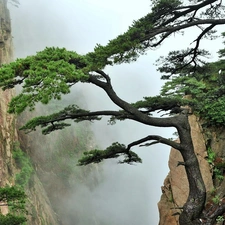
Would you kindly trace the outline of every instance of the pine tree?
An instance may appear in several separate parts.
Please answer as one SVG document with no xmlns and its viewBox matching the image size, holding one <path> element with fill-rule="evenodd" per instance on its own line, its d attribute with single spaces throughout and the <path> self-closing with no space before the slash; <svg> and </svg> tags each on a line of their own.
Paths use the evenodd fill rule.
<svg viewBox="0 0 225 225">
<path fill-rule="evenodd" d="M 54 131 L 63 129 L 70 125 L 66 120 L 72 120 L 78 122 L 86 120 L 91 121 L 99 120 L 104 116 L 110 116 L 109 123 L 126 120 L 133 120 L 146 125 L 158 127 L 175 127 L 179 136 L 180 143 L 157 135 L 149 135 L 126 145 L 119 143 L 114 143 L 103 151 L 96 149 L 86 152 L 79 162 L 80 165 L 86 165 L 90 163 L 98 163 L 105 159 L 117 157 L 123 155 L 122 163 L 142 162 L 139 156 L 130 149 L 138 145 L 147 146 L 159 143 L 165 144 L 179 150 L 184 160 L 177 165 L 184 166 L 186 171 L 190 190 L 188 198 L 182 209 L 179 219 L 180 225 L 214 224 L 217 218 L 225 212 L 225 204 L 221 204 L 210 217 L 205 207 L 206 195 L 205 187 L 199 167 L 198 161 L 194 151 L 188 119 L 189 115 L 194 113 L 204 119 L 206 126 L 223 125 L 224 118 L 220 114 L 214 115 L 212 110 L 208 110 L 209 101 L 216 100 L 218 95 L 221 101 L 213 101 L 214 107 L 218 107 L 218 113 L 223 111 L 223 104 L 224 78 L 217 73 L 223 64 L 223 60 L 213 63 L 207 63 L 203 58 L 209 54 L 206 50 L 199 49 L 199 44 L 203 38 L 215 38 L 213 29 L 218 25 L 225 24 L 224 7 L 221 0 L 191 0 L 187 1 L 171 0 L 153 0 L 150 13 L 136 21 L 130 26 L 126 32 L 111 40 L 104 46 L 97 44 L 93 51 L 85 55 L 81 55 L 63 48 L 47 48 L 33 56 L 17 60 L 7 65 L 2 65 L 0 71 L 0 86 L 5 90 L 21 84 L 22 90 L 20 94 L 13 98 L 9 106 L 9 112 L 18 114 L 27 109 L 33 110 L 38 102 L 47 104 L 53 99 L 60 100 L 62 95 L 68 94 L 72 86 L 79 82 L 93 84 L 105 91 L 108 96 L 120 109 L 119 111 L 113 110 L 91 111 L 79 108 L 75 103 L 66 107 L 59 112 L 46 116 L 36 117 L 29 121 L 21 128 L 27 132 L 35 130 L 40 125 L 43 129 L 43 135 Z M 160 59 L 163 64 L 159 67 L 163 79 L 169 79 L 173 76 L 172 82 L 169 80 L 163 88 L 160 96 L 147 97 L 135 103 L 129 103 L 119 97 L 111 84 L 110 76 L 104 72 L 105 67 L 135 61 L 149 50 L 158 47 L 171 35 L 192 27 L 199 27 L 199 33 L 193 38 L 194 47 L 183 50 L 170 52 L 168 56 Z M 166 117 L 153 117 L 152 113 L 161 110 L 170 115 Z M 183 95 L 190 95 L 191 99 L 184 99 Z M 222 49 L 220 53 L 222 57 L 224 53 Z M 220 85 L 216 84 L 219 79 Z"/>
</svg>

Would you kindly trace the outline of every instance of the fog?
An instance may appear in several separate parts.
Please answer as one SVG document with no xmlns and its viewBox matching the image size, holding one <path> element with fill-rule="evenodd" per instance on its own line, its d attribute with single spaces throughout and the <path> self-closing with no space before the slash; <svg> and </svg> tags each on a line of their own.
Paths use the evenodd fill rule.
<svg viewBox="0 0 225 225">
<path fill-rule="evenodd" d="M 150 0 L 144 0 L 140 1 L 120 0 L 109 1 L 103 0 L 20 0 L 20 8 L 10 7 L 11 12 L 15 58 L 31 55 L 48 47 L 53 46 L 64 47 L 82 54 L 92 51 L 96 43 L 105 44 L 111 39 L 124 32 L 132 22 L 150 11 Z M 159 219 L 157 206 L 161 193 L 161 187 L 168 172 L 168 157 L 170 148 L 162 145 L 155 145 L 148 148 L 133 148 L 143 160 L 142 164 L 132 166 L 128 165 L 119 165 L 113 160 L 106 161 L 103 167 L 103 179 L 99 186 L 91 191 L 84 185 L 80 185 L 79 190 L 67 203 L 83 217 L 95 215 L 103 224 L 114 225 L 138 224 L 142 225 L 157 224 Z M 186 36 L 172 37 L 162 47 L 143 56 L 134 63 L 111 67 L 107 67 L 106 71 L 110 76 L 116 91 L 120 97 L 129 102 L 135 102 L 145 96 L 155 95 L 159 93 L 162 82 L 154 64 L 155 60 L 161 55 L 166 55 L 167 51 L 182 47 L 190 42 Z M 126 144 L 150 134 L 157 134 L 168 137 L 172 137 L 173 129 L 153 128 L 133 122 L 124 122 L 111 126 L 107 126 L 107 119 L 92 125 L 98 144 L 104 148 L 117 141 Z M 107 109 L 118 109 L 110 101 L 102 90 L 89 85 L 82 84 L 74 87 L 84 95 L 90 110 Z M 187 34 L 191 36 L 193 31 Z"/>
</svg>

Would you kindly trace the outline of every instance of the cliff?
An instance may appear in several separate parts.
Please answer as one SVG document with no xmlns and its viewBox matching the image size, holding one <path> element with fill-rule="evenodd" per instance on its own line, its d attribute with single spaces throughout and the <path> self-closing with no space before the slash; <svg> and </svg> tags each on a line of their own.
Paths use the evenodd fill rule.
<svg viewBox="0 0 225 225">
<path fill-rule="evenodd" d="M 5 90 L 7 91 L 0 90 L 1 99 L 0 102 L 0 188 L 4 187 L 7 185 L 11 187 L 15 185 L 16 175 L 20 172 L 20 168 L 16 165 L 14 160 L 13 153 L 15 149 L 15 145 L 18 141 L 18 134 L 16 128 L 16 120 L 15 116 L 7 113 L 7 108 L 10 101 L 14 94 L 14 90 Z M 25 192 L 28 197 L 27 202 L 28 217 L 27 215 L 28 223 L 33 225 L 38 224 L 58 224 L 57 219 L 54 212 L 51 207 L 49 200 L 41 183 L 35 173 L 33 173 L 29 180 L 33 180 L 32 185 L 25 187 Z M 0 0 L 0 18 L 1 16 L 0 25 L 0 64 L 9 63 L 13 58 L 13 49 L 11 31 L 10 16 L 9 11 L 7 8 L 7 0 Z M 5 215 L 10 212 L 8 206 L 1 206 L 1 212 Z"/>
<path fill-rule="evenodd" d="M 12 175 L 13 171 L 12 164 L 13 166 L 12 153 L 12 146 L 17 137 L 15 127 L 15 118 L 11 115 L 7 114 L 7 106 L 14 92 L 10 90 L 4 91 L 0 90 L 1 99 L 0 104 L 0 186 L 2 187 L 6 185 L 13 185 Z M 9 12 L 6 5 L 6 0 L 0 0 L 0 13 L 1 17 L 0 24 L 0 64 L 7 63 L 12 60 L 12 43 L 11 28 L 10 21 Z M 4 214 L 8 213 L 8 208 L 5 206 L 1 207 L 1 212 Z"/>
</svg>

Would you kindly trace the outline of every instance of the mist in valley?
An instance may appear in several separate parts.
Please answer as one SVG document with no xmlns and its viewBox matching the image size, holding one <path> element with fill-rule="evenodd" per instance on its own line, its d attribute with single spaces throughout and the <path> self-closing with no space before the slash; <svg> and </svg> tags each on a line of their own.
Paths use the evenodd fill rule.
<svg viewBox="0 0 225 225">
<path fill-rule="evenodd" d="M 101 0 L 47 0 L 20 0 L 19 8 L 10 6 L 14 46 L 15 58 L 25 57 L 42 50 L 47 46 L 64 47 L 82 54 L 92 51 L 96 43 L 105 44 L 111 39 L 124 32 L 132 22 L 148 13 L 150 9 L 150 0 L 144 0 L 140 1 L 118 0 L 108 2 Z M 157 203 L 160 199 L 162 183 L 168 172 L 168 157 L 170 148 L 162 145 L 155 145 L 148 148 L 134 148 L 144 162 L 133 166 L 117 164 L 117 160 L 108 160 L 101 164 L 101 171 L 96 176 L 96 171 L 90 172 L 88 176 L 91 184 L 94 175 L 99 183 L 94 187 L 86 183 L 74 184 L 74 194 L 60 200 L 61 207 L 67 207 L 69 212 L 66 223 L 73 225 L 74 215 L 79 215 L 76 221 L 76 225 L 90 224 L 90 221 L 96 221 L 96 225 L 114 225 L 157 224 L 159 220 Z M 106 72 L 110 75 L 113 84 L 119 96 L 129 102 L 135 102 L 145 96 L 157 95 L 163 83 L 154 65 L 155 60 L 161 55 L 165 55 L 175 44 L 175 40 L 172 36 L 162 48 L 143 56 L 134 63 L 110 67 L 106 67 Z M 172 137 L 173 129 L 164 129 L 150 127 L 133 122 L 119 122 L 112 126 L 107 125 L 107 118 L 91 125 L 97 144 L 103 149 L 117 141 L 126 145 L 133 141 L 151 134 L 157 134 L 168 137 Z M 110 109 L 117 109 L 102 90 L 87 84 L 77 84 L 72 91 L 66 98 L 68 102 L 75 103 L 73 99 L 79 99 L 79 95 L 85 99 L 86 105 L 89 110 Z M 42 151 L 35 150 L 38 158 Z M 177 41 L 176 48 L 180 47 Z M 43 138 L 40 134 L 36 136 Z"/>
</svg>

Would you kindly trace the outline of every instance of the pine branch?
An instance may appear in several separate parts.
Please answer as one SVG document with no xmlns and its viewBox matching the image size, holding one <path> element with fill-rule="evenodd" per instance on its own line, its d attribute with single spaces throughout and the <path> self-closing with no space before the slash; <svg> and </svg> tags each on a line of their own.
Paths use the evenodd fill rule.
<svg viewBox="0 0 225 225">
<path fill-rule="evenodd" d="M 69 105 L 62 110 L 56 113 L 51 114 L 47 116 L 44 116 L 36 117 L 29 121 L 22 127 L 21 126 L 20 130 L 25 130 L 26 132 L 30 132 L 34 130 L 39 126 L 46 129 L 42 129 L 43 134 L 48 134 L 56 130 L 60 130 L 66 128 L 64 127 L 70 126 L 70 124 L 62 122 L 63 121 L 68 120 L 72 120 L 77 123 L 83 121 L 87 120 L 88 121 L 101 120 L 102 115 L 103 116 L 113 116 L 114 118 L 123 119 L 135 119 L 133 116 L 126 113 L 122 111 L 115 111 L 109 110 L 95 111 L 91 112 L 80 108 L 76 105 Z"/>
<path fill-rule="evenodd" d="M 117 142 L 115 143 L 114 143 L 110 146 L 104 150 L 97 150 L 97 149 L 86 152 L 84 152 L 84 156 L 78 161 L 78 165 L 80 165 L 80 166 L 89 164 L 94 163 L 99 163 L 103 160 L 105 159 L 116 158 L 123 155 L 125 157 L 124 159 L 119 161 L 119 163 L 126 163 L 130 164 L 134 162 L 141 162 L 141 160 L 136 153 L 133 152 L 127 149 L 124 145 Z"/>
<path fill-rule="evenodd" d="M 180 143 L 178 143 L 169 139 L 161 137 L 162 136 L 154 135 L 149 135 L 146 137 L 133 142 L 128 145 L 128 149 L 129 149 L 134 146 L 138 145 L 140 145 L 140 146 L 140 147 L 145 146 L 150 146 L 150 145 L 160 143 L 168 145 L 178 150 L 182 150 L 181 149 Z M 148 144 L 141 145 L 139 144 L 141 144 L 147 141 L 151 141 L 149 140 L 155 140 L 155 142 L 151 142 L 150 144 L 146 143 Z"/>
</svg>

